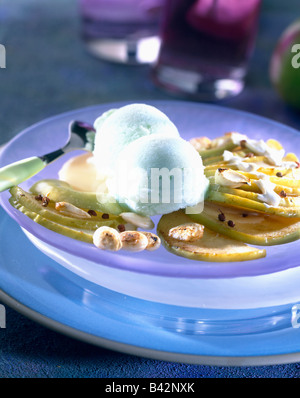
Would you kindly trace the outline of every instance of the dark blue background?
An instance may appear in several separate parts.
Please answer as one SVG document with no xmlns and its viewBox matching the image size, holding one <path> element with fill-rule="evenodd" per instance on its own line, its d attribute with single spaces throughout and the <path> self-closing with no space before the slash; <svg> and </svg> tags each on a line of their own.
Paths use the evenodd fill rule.
<svg viewBox="0 0 300 398">
<path fill-rule="evenodd" d="M 0 6 L 0 42 L 6 46 L 7 67 L 0 70 L 0 145 L 6 142 L 27 126 L 52 115 L 77 108 L 103 103 L 119 101 L 142 101 L 154 99 L 175 99 L 154 86 L 149 78 L 149 67 L 124 66 L 102 62 L 88 55 L 79 37 L 79 24 L 76 0 L 2 0 Z M 257 367 L 222 367 L 179 364 L 153 360 L 122 354 L 79 342 L 50 330 L 28 319 L 6 306 L 6 329 L 0 329 L 0 378 L 110 378 L 117 377 L 134 378 L 138 377 L 187 378 L 300 378 L 300 363 Z M 300 129 L 300 111 L 293 110 L 283 103 L 271 86 L 268 73 L 270 57 L 280 34 L 291 22 L 300 17 L 300 0 L 263 0 L 263 4 L 256 48 L 251 61 L 245 90 L 238 97 L 222 102 L 223 106 L 244 110 L 268 117 L 296 128 Z"/>
</svg>

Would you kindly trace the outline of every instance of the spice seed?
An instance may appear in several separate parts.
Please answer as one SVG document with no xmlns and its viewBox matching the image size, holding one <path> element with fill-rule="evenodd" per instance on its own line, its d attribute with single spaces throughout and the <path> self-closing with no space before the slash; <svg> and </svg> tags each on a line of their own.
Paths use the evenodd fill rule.
<svg viewBox="0 0 300 398">
<path fill-rule="evenodd" d="M 123 224 L 119 224 L 121 225 L 118 225 L 118 228 L 119 232 L 124 232 L 125 230 L 125 226 Z"/>
<path fill-rule="evenodd" d="M 281 196 L 279 197 L 285 198 L 287 195 L 285 191 L 283 190 L 282 190 L 279 195 Z"/>
<path fill-rule="evenodd" d="M 224 222 L 226 218 L 223 212 L 219 212 L 221 213 L 218 215 L 219 222 L 220 221 Z"/>
<path fill-rule="evenodd" d="M 103 219 L 109 219 L 109 214 L 105 213 L 103 213 L 102 216 Z"/>
<path fill-rule="evenodd" d="M 235 223 L 231 220 L 229 220 L 227 224 L 228 224 L 229 227 L 234 227 L 235 225 Z"/>
<path fill-rule="evenodd" d="M 47 197 L 43 197 L 42 200 L 42 206 L 47 207 L 50 201 L 51 200 Z"/>
<path fill-rule="evenodd" d="M 97 215 L 96 211 L 92 210 L 88 210 L 88 214 L 92 216 L 97 216 Z"/>
</svg>

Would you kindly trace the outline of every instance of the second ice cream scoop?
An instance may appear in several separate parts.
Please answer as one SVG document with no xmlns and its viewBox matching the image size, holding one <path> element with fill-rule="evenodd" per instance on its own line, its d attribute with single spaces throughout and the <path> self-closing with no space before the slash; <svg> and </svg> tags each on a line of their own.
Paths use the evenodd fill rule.
<svg viewBox="0 0 300 398">
<path fill-rule="evenodd" d="M 144 215 L 150 216 L 169 213 L 179 209 L 195 206 L 203 201 L 208 187 L 208 181 L 205 176 L 201 157 L 190 143 L 179 137 L 172 137 L 158 134 L 140 138 L 131 143 L 122 151 L 115 165 L 113 177 L 107 180 L 107 184 L 110 194 L 116 198 L 119 203 L 124 203 L 132 211 Z"/>
</svg>

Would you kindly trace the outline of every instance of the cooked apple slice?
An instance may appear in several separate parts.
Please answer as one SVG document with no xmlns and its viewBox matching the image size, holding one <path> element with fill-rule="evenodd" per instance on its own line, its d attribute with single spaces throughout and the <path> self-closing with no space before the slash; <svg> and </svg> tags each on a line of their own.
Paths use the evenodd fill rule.
<svg viewBox="0 0 300 398">
<path fill-rule="evenodd" d="M 243 143 L 247 138 L 246 136 L 237 132 L 226 132 L 223 136 L 215 138 L 211 140 L 206 137 L 200 137 L 192 139 L 191 142 L 202 157 L 204 159 L 204 163 L 212 159 L 216 160 L 218 157 L 222 157 L 222 155 L 225 150 L 235 152 L 243 157 L 247 155 L 250 151 Z"/>
<path fill-rule="evenodd" d="M 71 238 L 74 239 L 89 243 L 93 243 L 93 235 L 94 231 L 67 226 L 58 223 L 45 218 L 38 214 L 29 210 L 21 205 L 16 203 L 12 203 L 13 206 L 35 222 L 43 226 L 48 229 Z"/>
<path fill-rule="evenodd" d="M 216 156 L 212 156 L 204 157 L 203 159 L 203 163 L 206 168 L 213 167 L 219 167 L 218 165 L 224 164 L 224 165 L 228 163 L 224 160 L 223 154 L 224 150 L 220 155 Z M 241 149 L 240 147 L 236 147 L 229 152 L 231 152 L 236 156 L 237 156 L 242 159 L 247 159 L 246 157 L 250 152 L 249 150 Z M 254 162 L 259 161 L 259 157 L 254 157 L 252 158 L 251 158 Z"/>
<path fill-rule="evenodd" d="M 283 191 L 286 195 L 291 196 L 296 196 L 294 197 L 300 196 L 300 188 L 295 187 L 291 187 L 284 185 L 276 185 L 274 189 L 275 192 L 280 195 L 281 195 Z M 248 185 L 243 185 L 238 189 L 242 189 L 242 190 L 254 192 L 259 194 L 261 191 L 256 182 L 258 180 L 250 180 L 252 184 Z M 214 181 L 211 182 L 214 183 Z"/>
<path fill-rule="evenodd" d="M 274 139 L 268 139 L 266 142 L 268 146 L 274 149 L 280 150 L 283 149 L 283 148 L 280 142 Z"/>
<path fill-rule="evenodd" d="M 76 217 L 76 214 L 72 216 L 67 216 L 55 209 L 55 202 L 50 201 L 45 208 L 41 200 L 36 200 L 34 195 L 24 191 L 24 190 L 16 186 L 10 190 L 11 195 L 10 202 L 14 207 L 32 212 L 40 215 L 43 219 L 47 219 L 52 222 L 66 226 L 71 227 L 91 230 L 95 230 L 101 226 L 106 225 L 115 228 L 119 225 L 124 223 L 123 218 L 105 213 L 105 219 L 103 219 L 103 213 L 97 213 L 91 216 L 87 213 L 87 218 L 80 218 Z"/>
<path fill-rule="evenodd" d="M 283 159 L 285 161 L 299 162 L 299 159 L 295 153 L 287 153 Z"/>
<path fill-rule="evenodd" d="M 162 216 L 157 227 L 157 232 L 161 239 L 162 243 L 167 250 L 177 255 L 188 258 L 193 260 L 215 262 L 227 262 L 251 260 L 261 258 L 266 256 L 266 250 L 252 247 L 223 235 L 218 232 L 215 232 L 205 227 L 203 235 L 200 239 L 194 241 L 188 242 L 174 238 L 169 235 L 169 231 L 173 228 L 179 225 L 185 224 L 190 222 L 190 218 L 182 211 L 178 211 Z"/>
<path fill-rule="evenodd" d="M 234 150 L 237 146 L 232 142 L 228 142 L 223 145 L 222 146 L 209 149 L 201 150 L 199 152 L 203 160 L 206 159 L 214 157 L 218 157 L 223 154 L 224 151 L 226 150 L 230 151 Z"/>
<path fill-rule="evenodd" d="M 205 171 L 205 176 L 209 179 L 210 185 L 218 185 L 229 186 L 234 187 L 234 183 L 237 182 L 236 186 L 243 190 L 259 193 L 261 192 L 256 183 L 260 180 L 259 176 L 251 173 L 232 169 L 225 166 L 218 168 Z M 296 196 L 300 195 L 300 180 L 285 177 L 282 173 L 274 173 L 270 174 L 261 172 L 261 174 L 266 174 L 269 178 L 270 182 L 276 185 L 274 189 L 277 194 L 284 190 L 287 194 Z M 223 174 L 225 178 L 226 172 L 228 175 L 228 181 L 220 179 L 218 175 Z M 236 178 L 230 178 L 230 173 L 232 176 L 236 176 Z M 239 174 L 239 178 L 237 177 Z"/>
<path fill-rule="evenodd" d="M 47 179 L 36 182 L 29 191 L 35 195 L 40 194 L 48 197 L 55 202 L 64 201 L 71 203 L 80 208 L 89 208 L 106 213 L 118 215 L 127 210 L 117 203 L 115 199 L 111 197 L 106 193 L 83 192 L 75 190 L 67 183 L 60 180 L 52 179 Z"/>
<path fill-rule="evenodd" d="M 258 172 L 260 172 L 270 176 L 276 177 L 280 176 L 286 185 L 291 186 L 295 186 L 300 187 L 300 168 L 285 168 L 283 167 L 269 168 L 262 167 L 258 169 Z"/>
<path fill-rule="evenodd" d="M 226 186 L 233 188 L 238 188 L 243 186 L 244 185 L 250 185 L 250 179 L 237 171 L 230 169 L 224 168 L 219 168 L 215 171 L 214 178 L 214 183 L 219 185 Z"/>
<path fill-rule="evenodd" d="M 221 167 L 221 165 L 228 165 L 228 162 L 224 160 L 223 154 L 225 152 L 221 152 L 223 153 L 221 154 L 217 156 L 204 158 L 203 163 L 206 168 L 215 167 Z M 246 161 L 248 160 L 247 155 L 251 152 L 248 150 L 241 150 L 240 147 L 239 147 L 229 152 L 231 152 L 241 160 Z M 261 156 L 254 156 L 250 158 L 253 163 L 262 162 L 265 158 Z M 234 165 L 230 165 L 230 167 L 234 167 Z"/>
<path fill-rule="evenodd" d="M 259 174 L 264 174 L 270 177 L 270 181 L 277 185 L 289 187 L 299 189 L 300 187 L 300 169 L 288 169 L 290 170 L 282 169 L 272 169 L 260 168 L 257 170 L 257 174 L 252 173 L 238 170 L 237 168 L 231 167 L 229 168 L 226 164 L 213 168 L 215 169 L 206 169 L 205 172 L 206 177 L 209 178 L 214 177 L 216 172 L 219 168 L 224 169 L 235 171 L 247 178 L 248 178 L 254 182 L 260 179 Z"/>
<path fill-rule="evenodd" d="M 195 138 L 190 141 L 195 148 L 199 153 L 204 160 L 210 158 L 215 158 L 221 156 L 225 150 L 231 151 L 240 149 L 240 141 L 245 137 L 239 133 L 233 132 L 228 132 L 222 136 L 211 140 L 206 137 L 201 137 Z"/>
<path fill-rule="evenodd" d="M 249 211 L 239 208 L 226 205 L 217 204 L 206 202 L 202 213 L 198 214 L 189 214 L 188 217 L 194 221 L 202 224 L 214 231 L 225 235 L 229 237 L 246 243 L 265 246 L 283 244 L 300 239 L 300 218 L 290 218 L 277 216 L 259 212 Z"/>
<path fill-rule="evenodd" d="M 225 204 L 237 207 L 251 210 L 270 214 L 277 215 L 284 217 L 300 217 L 300 209 L 299 202 L 300 198 L 296 197 L 288 196 L 284 198 L 281 198 L 279 206 L 275 207 L 267 205 L 257 199 L 258 194 L 253 192 L 225 187 L 211 185 L 206 197 L 206 201 L 216 203 Z"/>
<path fill-rule="evenodd" d="M 211 148 L 212 142 L 208 137 L 202 136 L 204 137 L 196 137 L 191 139 L 190 142 L 193 146 L 198 152 L 206 150 L 210 148 Z"/>
</svg>

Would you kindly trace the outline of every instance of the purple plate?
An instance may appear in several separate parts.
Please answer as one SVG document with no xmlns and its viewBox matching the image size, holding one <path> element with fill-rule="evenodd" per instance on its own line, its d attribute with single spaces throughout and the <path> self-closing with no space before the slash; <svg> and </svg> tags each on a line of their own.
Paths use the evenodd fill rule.
<svg viewBox="0 0 300 398">
<path fill-rule="evenodd" d="M 241 262 L 223 263 L 200 262 L 179 257 L 168 252 L 162 247 L 153 253 L 145 252 L 130 254 L 124 252 L 112 253 L 100 251 L 92 245 L 69 238 L 48 230 L 34 222 L 23 214 L 13 208 L 8 201 L 9 193 L 5 192 L 0 195 L 0 202 L 5 211 L 24 229 L 42 242 L 67 254 L 109 267 L 152 275 L 182 278 L 220 278 L 264 275 L 296 267 L 300 265 L 298 256 L 299 242 L 294 242 L 279 246 L 267 247 L 267 256 L 262 259 Z M 296 152 L 299 156 L 300 140 L 300 135 L 298 131 L 262 117 L 243 112 L 211 105 L 178 101 L 152 101 L 148 104 L 155 106 L 168 115 L 178 128 L 182 137 L 186 139 L 203 135 L 213 138 L 221 135 L 229 131 L 237 131 L 255 139 L 278 139 L 283 145 L 287 151 Z M 63 146 L 67 139 L 69 122 L 74 119 L 85 121 L 91 123 L 102 113 L 108 109 L 122 106 L 126 104 L 122 102 L 95 106 L 81 109 L 59 115 L 40 122 L 24 130 L 6 145 L 0 157 L 0 165 L 3 166 L 26 157 L 44 154 L 55 150 Z M 67 155 L 50 165 L 37 175 L 20 185 L 27 190 L 34 182 L 46 178 L 57 178 L 58 171 L 67 158 L 79 153 L 77 151 Z"/>
</svg>

